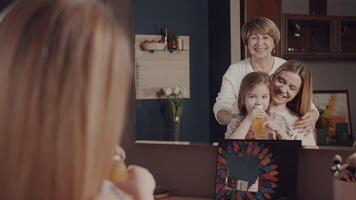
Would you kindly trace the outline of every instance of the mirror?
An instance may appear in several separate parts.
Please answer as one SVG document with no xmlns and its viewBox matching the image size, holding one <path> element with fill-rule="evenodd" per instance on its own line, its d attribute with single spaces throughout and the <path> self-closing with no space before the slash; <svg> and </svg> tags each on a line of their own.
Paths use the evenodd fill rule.
<svg viewBox="0 0 356 200">
<path fill-rule="evenodd" d="M 223 137 L 226 128 L 216 122 L 212 109 L 217 94 L 220 89 L 222 77 L 229 65 L 240 60 L 241 47 L 240 38 L 240 17 L 242 9 L 240 9 L 240 0 L 194 0 L 134 0 L 134 33 L 138 35 L 154 35 L 162 37 L 162 29 L 167 27 L 169 32 L 182 36 L 189 36 L 189 98 L 183 99 L 184 105 L 180 124 L 181 128 L 180 141 L 185 141 L 189 143 L 212 143 Z M 135 137 L 137 141 L 173 141 L 174 137 L 172 132 L 169 102 L 165 97 L 157 99 L 135 99 Z M 314 90 L 348 90 L 350 95 L 350 111 L 354 107 L 352 101 L 355 91 L 352 74 L 355 74 L 354 60 L 327 60 L 323 59 L 307 60 L 299 59 L 309 66 L 313 74 L 318 74 L 318 76 L 313 76 Z M 282 13 L 307 14 L 308 10 L 307 5 L 304 0 L 301 6 L 295 6 L 291 0 L 282 0 Z M 330 9 L 336 11 L 346 11 L 350 8 L 328 6 L 328 13 L 332 13 Z M 356 113 L 351 111 L 351 119 L 356 118 Z M 329 0 L 330 5 L 336 4 L 334 0 Z M 356 126 L 356 121 L 351 121 L 352 126 Z M 230 4 L 237 4 L 237 7 L 230 7 Z M 137 77 L 137 69 L 136 67 L 135 80 Z M 234 30 L 233 26 L 239 27 Z M 341 12 L 337 12 L 339 16 Z"/>
</svg>

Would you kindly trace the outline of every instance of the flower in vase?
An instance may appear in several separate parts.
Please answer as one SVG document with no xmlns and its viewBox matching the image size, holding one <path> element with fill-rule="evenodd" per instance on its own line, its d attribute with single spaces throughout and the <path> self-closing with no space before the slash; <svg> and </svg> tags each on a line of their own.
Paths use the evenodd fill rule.
<svg viewBox="0 0 356 200">
<path fill-rule="evenodd" d="M 174 96 L 175 95 L 181 95 L 183 92 L 183 86 L 182 88 L 178 86 L 176 86 L 172 88 Z"/>
<path fill-rule="evenodd" d="M 168 97 L 173 93 L 173 91 L 172 87 L 165 87 L 167 88 L 163 88 L 164 95 Z"/>
<path fill-rule="evenodd" d="M 164 94 L 168 99 L 169 103 L 169 107 L 170 117 L 171 118 L 175 136 L 175 140 L 179 140 L 180 132 L 180 128 L 181 118 L 183 111 L 183 107 L 184 107 L 183 103 L 183 99 L 185 91 L 185 87 L 173 86 L 175 87 L 170 87 L 162 88 Z"/>
</svg>

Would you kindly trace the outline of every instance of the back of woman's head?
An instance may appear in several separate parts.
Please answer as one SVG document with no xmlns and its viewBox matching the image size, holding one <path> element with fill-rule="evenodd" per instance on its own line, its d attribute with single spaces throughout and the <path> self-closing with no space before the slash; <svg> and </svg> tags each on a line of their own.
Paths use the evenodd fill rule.
<svg viewBox="0 0 356 200">
<path fill-rule="evenodd" d="M 311 72 L 306 65 L 301 62 L 297 61 L 288 61 L 283 64 L 276 70 L 272 76 L 272 79 L 275 80 L 280 74 L 280 73 L 284 71 L 291 72 L 298 74 L 301 79 L 301 85 L 299 90 L 297 94 L 293 100 L 287 103 L 287 106 L 295 112 L 299 114 L 299 115 L 303 115 L 308 111 L 310 110 L 312 101 L 313 86 L 312 85 L 312 76 Z"/>
<path fill-rule="evenodd" d="M 94 1 L 49 1 L 45 0 L 29 1 L 24 0 L 16 4 L 0 24 L 0 158 L 1 162 L 0 177 L 0 189 L 1 199 L 14 200 L 30 199 L 41 200 L 79 200 L 92 198 L 99 192 L 101 181 L 108 176 L 110 161 L 124 124 L 124 113 L 131 82 L 130 40 L 124 30 L 120 29 L 114 18 L 101 4 Z"/>
<path fill-rule="evenodd" d="M 238 100 L 238 107 L 241 115 L 248 115 L 246 107 L 245 102 L 246 97 L 250 91 L 258 85 L 261 84 L 266 85 L 269 91 L 271 97 L 272 96 L 273 92 L 273 89 L 271 80 L 268 74 L 264 72 L 251 72 L 244 76 L 242 80 L 239 91 Z M 267 111 L 269 109 L 269 105 L 268 107 Z M 270 102 L 271 100 L 271 98 L 270 98 Z"/>
</svg>

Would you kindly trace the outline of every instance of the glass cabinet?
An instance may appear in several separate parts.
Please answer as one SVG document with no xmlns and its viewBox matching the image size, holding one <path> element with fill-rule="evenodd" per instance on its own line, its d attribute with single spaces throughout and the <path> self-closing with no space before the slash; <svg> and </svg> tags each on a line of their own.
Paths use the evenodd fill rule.
<svg viewBox="0 0 356 200">
<path fill-rule="evenodd" d="M 348 17 L 319 16 L 299 15 L 291 15 L 285 14 L 282 19 L 282 57 L 287 58 L 343 58 L 356 58 L 356 18 Z"/>
<path fill-rule="evenodd" d="M 340 46 L 339 51 L 343 53 L 356 53 L 356 20 L 352 20 L 348 19 L 349 20 L 340 20 Z"/>
</svg>

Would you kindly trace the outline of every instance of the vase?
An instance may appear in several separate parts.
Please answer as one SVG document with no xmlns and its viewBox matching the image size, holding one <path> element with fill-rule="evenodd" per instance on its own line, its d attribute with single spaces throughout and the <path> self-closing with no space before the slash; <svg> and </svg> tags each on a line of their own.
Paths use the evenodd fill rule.
<svg viewBox="0 0 356 200">
<path fill-rule="evenodd" d="M 180 141 L 181 131 L 181 116 L 175 116 L 172 121 L 172 128 L 174 136 L 174 141 Z"/>
</svg>

